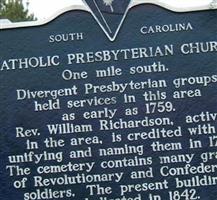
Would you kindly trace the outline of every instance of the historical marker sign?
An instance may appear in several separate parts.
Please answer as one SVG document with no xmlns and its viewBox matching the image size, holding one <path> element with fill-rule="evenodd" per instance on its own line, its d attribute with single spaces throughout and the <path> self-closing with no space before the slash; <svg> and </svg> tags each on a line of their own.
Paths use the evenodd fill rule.
<svg viewBox="0 0 217 200">
<path fill-rule="evenodd" d="M 0 119 L 0 200 L 26 200 L 61 199 L 90 200 L 94 199 L 105 200 L 215 200 L 217 195 L 216 185 L 217 181 L 217 132 L 216 128 L 217 112 L 217 39 L 217 10 L 207 10 L 191 12 L 175 12 L 163 7 L 151 4 L 141 4 L 134 6 L 136 2 L 126 1 L 94 1 L 85 1 L 84 9 L 71 9 L 44 25 L 1 29 L 0 34 L 0 108 L 1 112 Z"/>
</svg>

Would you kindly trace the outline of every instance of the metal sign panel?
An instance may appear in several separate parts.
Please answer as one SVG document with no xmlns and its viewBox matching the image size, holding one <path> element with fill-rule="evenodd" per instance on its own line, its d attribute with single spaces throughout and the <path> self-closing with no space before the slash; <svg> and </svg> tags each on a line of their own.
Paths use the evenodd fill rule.
<svg viewBox="0 0 217 200">
<path fill-rule="evenodd" d="M 216 167 L 217 135 L 216 137 L 217 101 L 216 85 L 217 79 L 217 42 L 216 9 L 180 12 L 176 9 L 172 10 L 167 6 L 139 2 L 121 1 L 96 1 L 96 5 L 87 0 L 85 5 L 69 8 L 59 16 L 46 24 L 34 23 L 26 23 L 19 25 L 5 25 L 0 32 L 0 109 L 1 113 L 0 118 L 0 199 L 11 200 L 73 199 L 78 200 L 147 200 L 215 200 L 217 195 L 216 188 L 217 176 Z M 99 13 L 105 13 L 107 26 Z"/>
</svg>

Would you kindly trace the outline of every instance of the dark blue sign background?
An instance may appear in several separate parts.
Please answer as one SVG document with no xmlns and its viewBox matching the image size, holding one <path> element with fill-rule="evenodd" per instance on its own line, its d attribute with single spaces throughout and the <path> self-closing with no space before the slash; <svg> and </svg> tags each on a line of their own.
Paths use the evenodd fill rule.
<svg viewBox="0 0 217 200">
<path fill-rule="evenodd" d="M 185 123 L 185 116 L 189 114 L 198 114 L 204 111 L 217 112 L 217 84 L 211 84 L 205 88 L 201 88 L 203 97 L 174 100 L 171 93 L 175 90 L 171 80 L 179 77 L 200 76 L 217 74 L 217 59 L 216 52 L 199 54 L 184 55 L 180 53 L 180 47 L 183 43 L 217 41 L 217 27 L 216 23 L 217 11 L 206 11 L 186 13 L 177 13 L 152 5 L 140 5 L 130 10 L 120 31 L 115 41 L 110 42 L 90 13 L 82 11 L 73 11 L 63 14 L 48 24 L 36 27 L 1 30 L 0 35 L 0 45 L 1 49 L 0 60 L 6 60 L 12 58 L 21 58 L 54 55 L 61 55 L 61 65 L 57 67 L 4 71 L 0 72 L 0 158 L 0 200 L 22 200 L 25 192 L 36 191 L 30 184 L 23 191 L 13 188 L 13 181 L 21 177 L 10 177 L 6 169 L 9 155 L 24 154 L 25 150 L 25 139 L 15 138 L 15 127 L 40 128 L 41 136 L 37 138 L 39 143 L 49 136 L 46 125 L 53 123 L 61 123 L 61 117 L 62 113 L 76 112 L 78 117 L 73 123 L 82 124 L 82 118 L 80 114 L 86 110 L 93 110 L 102 109 L 102 107 L 86 107 L 82 109 L 68 110 L 65 105 L 59 111 L 33 112 L 33 100 L 16 101 L 16 89 L 25 88 L 32 91 L 43 90 L 49 90 L 61 88 L 68 88 L 75 84 L 80 87 L 87 82 L 95 84 L 108 84 L 112 81 L 119 83 L 134 81 L 143 81 L 149 78 L 154 80 L 163 79 L 168 80 L 168 86 L 166 90 L 168 94 L 167 100 L 173 102 L 177 112 L 160 114 L 156 113 L 148 116 L 154 118 L 158 116 L 172 118 L 177 126 L 182 126 L 183 132 L 183 137 L 177 140 L 167 138 L 163 142 L 182 142 L 183 149 L 179 154 L 190 153 L 187 144 L 189 137 Z M 113 61 L 106 63 L 74 64 L 68 66 L 65 58 L 67 54 L 78 52 L 94 52 L 100 50 L 122 49 L 174 44 L 175 56 Z M 94 134 L 98 136 L 104 141 L 103 145 L 96 146 L 96 150 L 101 147 L 123 146 L 125 142 L 132 145 L 145 145 L 145 156 L 153 156 L 153 168 L 157 175 L 152 179 L 131 180 L 126 176 L 118 183 L 105 183 L 101 185 L 113 187 L 113 194 L 107 198 L 115 198 L 121 195 L 117 185 L 124 184 L 138 184 L 163 180 L 159 173 L 160 166 L 157 162 L 157 156 L 175 154 L 175 152 L 161 152 L 153 153 L 150 149 L 150 145 L 153 141 L 143 141 L 131 142 L 123 140 L 122 144 L 111 144 L 110 135 L 113 131 L 97 131 L 100 125 L 96 119 L 87 121 L 94 125 L 94 131 L 88 135 Z M 194 27 L 194 31 L 159 33 L 143 35 L 140 31 L 141 26 L 147 26 L 182 23 L 191 22 Z M 170 68 L 168 73 L 141 74 L 134 76 L 128 76 L 129 67 L 150 64 L 159 60 Z M 49 43 L 47 38 L 51 35 L 72 32 L 83 32 L 86 38 L 82 41 L 74 41 L 55 43 Z M 96 69 L 104 69 L 113 65 L 122 69 L 124 74 L 120 77 L 104 78 L 101 83 L 94 77 Z M 116 106 L 110 106 L 120 110 L 113 120 L 121 118 L 128 120 L 133 118 L 124 116 L 122 111 L 127 108 L 135 106 L 141 108 L 140 114 L 132 119 L 140 119 L 145 117 L 144 110 L 144 100 L 140 99 L 135 105 L 125 105 L 120 100 Z M 62 79 L 61 74 L 64 69 L 70 69 L 76 71 L 87 71 L 89 75 L 88 80 L 73 81 L 66 81 Z M 79 200 L 89 197 L 84 184 L 53 187 L 54 190 L 71 189 L 77 194 L 74 199 Z M 215 200 L 217 195 L 216 186 L 196 187 L 200 200 Z M 95 167 L 90 174 L 119 172 L 124 171 L 128 176 L 133 169 L 129 167 L 104 171 L 99 167 Z M 208 136 L 199 136 L 204 143 L 204 148 L 190 151 L 198 155 L 203 152 L 210 151 L 216 152 L 217 148 L 208 149 Z M 115 93 L 110 94 L 79 96 L 79 99 L 91 98 L 95 96 L 105 97 L 110 96 L 116 96 L 119 100 L 123 94 Z M 167 190 L 152 192 L 156 194 L 160 194 L 163 200 L 169 199 Z M 173 177 L 167 177 L 171 191 L 176 189 Z M 77 147 L 68 146 L 59 150 L 66 154 Z M 23 163 L 19 165 L 33 168 L 31 177 L 35 175 L 34 170 L 36 166 L 33 164 Z M 124 135 L 132 132 L 132 130 L 118 130 L 114 132 Z M 74 136 L 79 138 L 80 134 L 70 134 L 62 137 L 66 140 Z M 149 192 L 141 192 L 142 199 L 148 199 Z M 63 105 L 73 97 L 60 98 Z M 93 160 L 99 164 L 101 160 L 105 158 L 95 156 Z M 148 128 L 139 128 L 133 131 L 140 132 L 152 129 Z M 198 157 L 193 164 L 197 166 L 201 161 Z M 145 91 L 136 91 L 134 95 L 138 96 Z M 123 156 L 115 156 L 107 159 L 120 159 Z M 137 167 L 136 170 L 146 170 L 148 167 Z M 81 162 L 90 161 L 91 158 L 81 159 Z M 132 193 L 127 196 L 135 197 L 138 193 Z M 59 175 L 48 175 L 43 178 L 46 178 Z M 179 178 L 187 179 L 191 177 L 187 176 Z M 63 163 L 67 163 L 71 160 L 64 160 Z M 75 176 L 76 172 L 67 175 Z M 191 88 L 184 87 L 181 89 L 186 90 Z M 134 155 L 127 155 L 128 159 Z M 217 164 L 216 159 L 211 162 Z M 48 161 L 45 165 L 52 165 Z M 84 145 L 81 149 L 89 147 Z M 41 153 L 43 149 L 35 152 Z M 216 121 L 211 123 L 216 126 Z M 217 176 L 216 171 L 212 176 Z M 129 94 L 133 92 L 128 90 Z"/>
</svg>

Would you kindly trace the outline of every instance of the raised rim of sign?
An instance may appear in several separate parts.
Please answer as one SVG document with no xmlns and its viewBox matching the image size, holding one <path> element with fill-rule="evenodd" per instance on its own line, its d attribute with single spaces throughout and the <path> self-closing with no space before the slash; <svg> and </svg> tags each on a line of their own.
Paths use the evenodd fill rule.
<svg viewBox="0 0 217 200">
<path fill-rule="evenodd" d="M 14 23 L 0 24 L 0 29 L 4 29 L 17 28 L 27 27 L 38 26 L 44 25 L 52 21 L 62 14 L 69 11 L 76 10 L 81 10 L 89 12 L 92 12 L 84 5 L 73 5 L 59 10 L 55 13 L 49 17 L 45 19 L 35 21 L 21 22 Z"/>
<path fill-rule="evenodd" d="M 217 7 L 215 8 L 211 8 L 211 2 L 208 1 L 203 4 L 199 5 L 198 4 L 195 0 L 188 0 L 188 2 L 195 2 L 195 6 L 191 7 L 188 6 L 184 7 L 175 6 L 175 4 L 171 4 L 164 2 L 160 0 L 132 0 L 131 3 L 128 8 L 122 21 L 122 24 L 126 16 L 128 11 L 133 7 L 142 4 L 154 4 L 175 12 L 189 12 L 193 11 L 212 10 L 217 9 Z M 90 12 L 94 17 L 94 15 L 87 5 L 84 3 L 81 4 L 73 5 L 59 10 L 48 18 L 36 21 L 26 22 L 12 23 L 0 24 L 0 30 L 7 29 L 17 28 L 30 27 L 39 26 L 44 25 L 52 21 L 63 13 L 74 10 L 80 10 Z M 110 40 L 110 41 L 114 41 L 119 31 L 120 27 L 112 39 L 106 32 L 99 22 L 98 22 L 101 27 L 107 36 Z"/>
</svg>

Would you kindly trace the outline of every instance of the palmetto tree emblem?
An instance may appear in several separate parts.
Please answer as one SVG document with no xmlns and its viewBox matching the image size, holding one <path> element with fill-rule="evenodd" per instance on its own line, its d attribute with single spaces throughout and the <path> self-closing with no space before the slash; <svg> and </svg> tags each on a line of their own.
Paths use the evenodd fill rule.
<svg viewBox="0 0 217 200">
<path fill-rule="evenodd" d="M 110 7 L 111 11 L 111 12 L 115 12 L 114 11 L 112 4 L 114 0 L 103 0 L 103 2 L 105 5 Z"/>
<path fill-rule="evenodd" d="M 114 41 L 121 26 L 124 20 L 129 9 L 129 7 L 130 3 L 134 0 L 121 0 L 117 1 L 113 0 L 83 0 L 83 2 L 88 5 L 90 9 L 92 14 L 100 26 L 112 42 L 113 41 Z"/>
</svg>

